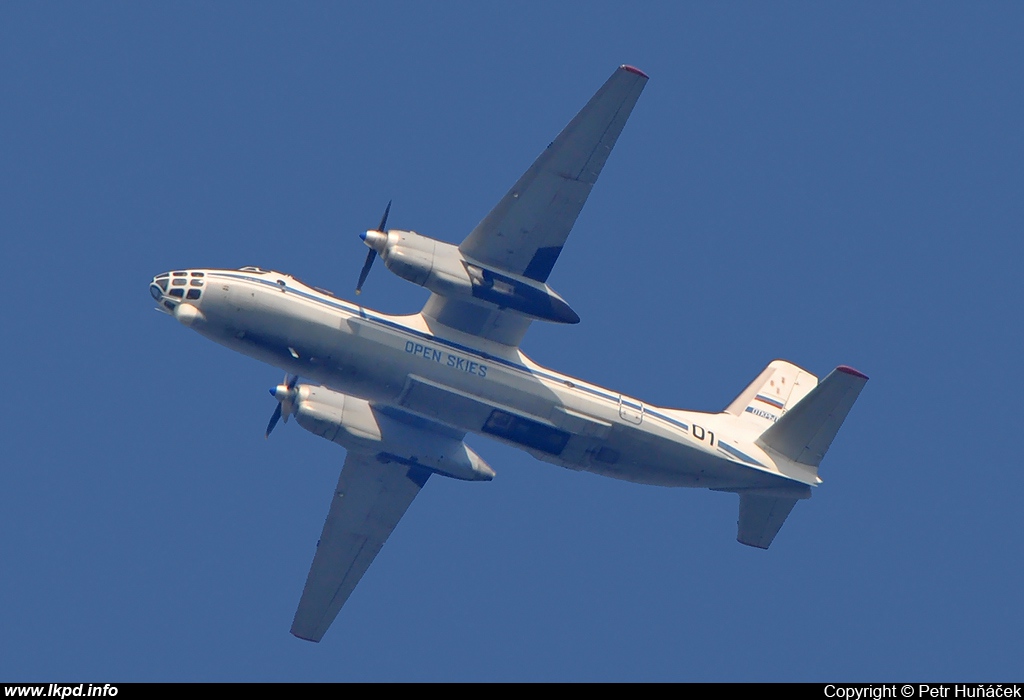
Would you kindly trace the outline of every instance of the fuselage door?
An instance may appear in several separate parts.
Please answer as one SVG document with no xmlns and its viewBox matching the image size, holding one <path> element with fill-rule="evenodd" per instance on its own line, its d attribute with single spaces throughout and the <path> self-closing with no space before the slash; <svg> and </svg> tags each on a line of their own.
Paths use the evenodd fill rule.
<svg viewBox="0 0 1024 700">
<path fill-rule="evenodd" d="M 643 422 L 644 408 L 642 402 L 624 396 L 620 394 L 618 403 L 619 407 L 619 414 L 622 419 L 627 422 L 635 425 L 639 425 Z"/>
</svg>

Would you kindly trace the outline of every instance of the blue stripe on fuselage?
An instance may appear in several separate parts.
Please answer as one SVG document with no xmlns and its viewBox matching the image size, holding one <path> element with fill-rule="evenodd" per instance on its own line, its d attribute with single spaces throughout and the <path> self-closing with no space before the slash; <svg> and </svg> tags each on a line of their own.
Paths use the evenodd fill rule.
<svg viewBox="0 0 1024 700">
<path fill-rule="evenodd" d="M 718 447 L 723 451 L 745 462 L 763 467 L 766 467 L 763 464 L 739 450 L 725 443 L 719 442 Z"/>
</svg>

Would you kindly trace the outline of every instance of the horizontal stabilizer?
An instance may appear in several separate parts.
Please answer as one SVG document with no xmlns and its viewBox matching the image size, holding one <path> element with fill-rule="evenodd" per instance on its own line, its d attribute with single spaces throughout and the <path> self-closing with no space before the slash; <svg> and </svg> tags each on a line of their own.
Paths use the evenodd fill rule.
<svg viewBox="0 0 1024 700">
<path fill-rule="evenodd" d="M 833 440 L 868 378 L 858 371 L 846 366 L 839 366 L 805 396 L 762 433 L 756 442 L 761 447 L 772 451 L 796 463 L 817 467 Z"/>
<path fill-rule="evenodd" d="M 791 497 L 780 497 L 741 492 L 740 499 L 737 540 L 743 544 L 767 550 L 799 498 Z"/>
</svg>

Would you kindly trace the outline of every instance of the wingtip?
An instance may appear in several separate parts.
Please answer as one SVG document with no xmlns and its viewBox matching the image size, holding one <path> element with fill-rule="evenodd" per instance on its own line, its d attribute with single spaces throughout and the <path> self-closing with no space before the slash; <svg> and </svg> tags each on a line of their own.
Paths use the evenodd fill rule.
<svg viewBox="0 0 1024 700">
<path fill-rule="evenodd" d="M 649 76 L 646 73 L 632 65 L 624 64 L 620 66 L 620 69 L 633 73 L 642 77 L 649 80 Z"/>
<path fill-rule="evenodd" d="M 841 365 L 836 368 L 837 372 L 838 371 L 868 380 L 868 376 L 857 370 L 849 366 Z"/>
</svg>

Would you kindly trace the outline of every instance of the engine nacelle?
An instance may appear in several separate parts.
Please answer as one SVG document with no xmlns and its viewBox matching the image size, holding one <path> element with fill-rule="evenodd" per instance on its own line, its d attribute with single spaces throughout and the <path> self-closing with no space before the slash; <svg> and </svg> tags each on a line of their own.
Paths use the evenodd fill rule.
<svg viewBox="0 0 1024 700">
<path fill-rule="evenodd" d="M 502 308 L 507 308 L 537 319 L 563 323 L 579 323 L 579 317 L 558 294 L 546 284 L 520 276 L 492 270 L 481 264 L 465 257 L 456 245 L 440 241 L 411 231 L 390 230 L 386 232 L 368 230 L 363 237 L 367 245 L 379 253 L 388 269 L 396 275 L 445 297 L 463 297 L 488 302 Z"/>
<path fill-rule="evenodd" d="M 367 401 L 319 386 L 300 385 L 297 392 L 294 413 L 299 424 L 308 431 L 341 445 L 347 449 L 373 453 L 380 461 L 392 461 L 409 466 L 418 465 L 450 477 L 463 480 L 491 480 L 495 475 L 493 469 L 460 439 L 437 432 L 416 427 L 371 406 Z"/>
</svg>

